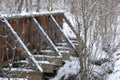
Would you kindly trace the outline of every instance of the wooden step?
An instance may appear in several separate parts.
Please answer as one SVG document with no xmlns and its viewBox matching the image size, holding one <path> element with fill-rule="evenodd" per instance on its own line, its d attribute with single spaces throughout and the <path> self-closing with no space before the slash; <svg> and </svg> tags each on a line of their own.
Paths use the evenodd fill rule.
<svg viewBox="0 0 120 80">
<path fill-rule="evenodd" d="M 10 77 L 15 78 L 19 77 L 20 78 L 25 78 L 25 80 L 42 80 L 42 74 L 33 70 L 29 69 L 19 68 L 11 68 L 10 72 L 9 69 L 10 68 L 4 68 L 3 70 L 9 73 Z M 15 80 L 17 80 L 16 78 Z"/>
<path fill-rule="evenodd" d="M 26 78 L 8 78 L 0 77 L 0 80 L 29 80 Z"/>
<path fill-rule="evenodd" d="M 70 47 L 60 46 L 55 46 L 60 50 L 70 50 L 71 48 Z"/>
<path fill-rule="evenodd" d="M 48 62 L 53 64 L 55 66 L 61 66 L 62 64 L 62 58 L 56 56 L 50 57 L 52 56 L 39 55 L 33 55 L 37 61 L 48 61 Z"/>
<path fill-rule="evenodd" d="M 57 46 L 55 47 L 59 50 L 70 50 L 71 48 L 67 46 Z M 47 49 L 52 49 L 49 47 L 49 46 L 45 48 Z"/>
<path fill-rule="evenodd" d="M 72 37 L 68 38 L 71 40 L 76 40 L 77 42 L 77 38 L 71 38 Z"/>
<path fill-rule="evenodd" d="M 59 42 L 61 43 L 56 43 L 56 46 L 62 46 L 69 47 L 69 45 L 68 44 L 64 42 Z M 73 43 L 74 45 L 78 45 L 78 43 Z"/>
<path fill-rule="evenodd" d="M 53 63 L 51 63 L 47 61 L 37 61 L 40 65 L 42 68 L 44 73 L 53 73 Z M 35 69 L 33 68 L 32 67 L 27 60 L 21 60 L 17 62 L 14 63 L 20 65 L 18 66 L 14 66 L 12 67 L 19 68 L 17 67 L 21 68 L 32 69 Z"/>
<path fill-rule="evenodd" d="M 55 55 L 56 53 L 52 50 L 49 49 L 45 50 L 41 50 L 39 53 L 39 54 L 44 55 L 53 56 L 57 56 Z M 65 53 L 69 53 L 69 50 L 59 50 L 61 54 Z"/>
<path fill-rule="evenodd" d="M 41 52 L 37 55 L 51 56 L 49 57 L 54 56 L 55 58 L 55 52 L 51 50 L 41 50 Z M 62 55 L 62 60 L 69 60 L 70 55 L 70 51 L 68 50 L 60 50 L 60 51 Z M 57 57 L 57 56 L 56 55 L 56 57 Z"/>
<path fill-rule="evenodd" d="M 70 39 L 70 41 L 74 44 L 78 44 L 78 41 L 74 39 Z M 64 40 L 62 40 L 62 43 L 66 43 L 66 41 Z"/>
</svg>

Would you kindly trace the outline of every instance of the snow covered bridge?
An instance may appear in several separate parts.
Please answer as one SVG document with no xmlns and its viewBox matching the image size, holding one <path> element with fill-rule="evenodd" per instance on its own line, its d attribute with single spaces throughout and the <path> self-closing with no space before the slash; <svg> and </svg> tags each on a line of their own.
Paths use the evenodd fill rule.
<svg viewBox="0 0 120 80">
<path fill-rule="evenodd" d="M 26 76 L 30 76 L 26 79 L 31 80 L 33 80 L 34 79 L 30 77 L 31 75 L 37 78 L 34 80 L 38 80 L 41 78 L 43 72 L 44 73 L 54 73 L 52 72 L 58 68 L 56 67 L 62 66 L 62 61 L 69 59 L 69 56 L 72 54 L 69 52 L 75 53 L 75 46 L 77 43 L 76 39 L 69 39 L 68 36 L 66 36 L 62 29 L 63 25 L 63 20 L 68 24 L 73 31 L 74 33 L 74 29 L 73 27 L 70 23 L 69 21 L 64 14 L 64 12 L 44 12 L 46 13 L 41 13 L 27 14 L 27 13 L 7 15 L 2 15 L 0 18 L 0 63 L 0 67 L 3 69 L 0 69 L 0 76 L 8 77 L 8 78 L 12 77 L 17 78 L 19 74 L 20 79 L 21 78 L 26 78 Z M 8 75 L 6 75 L 2 73 L 5 72 L 10 74 Z"/>
</svg>

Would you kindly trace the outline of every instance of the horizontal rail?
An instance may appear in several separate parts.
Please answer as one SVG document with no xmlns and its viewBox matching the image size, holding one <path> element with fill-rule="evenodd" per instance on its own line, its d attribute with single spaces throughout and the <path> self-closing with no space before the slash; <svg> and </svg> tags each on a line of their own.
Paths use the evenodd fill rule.
<svg viewBox="0 0 120 80">
<path fill-rule="evenodd" d="M 44 12 L 45 11 L 41 12 L 26 13 L 28 12 L 19 13 L 7 14 L 2 14 L 0 15 L 0 19 L 6 18 L 7 19 L 11 19 L 18 18 L 16 19 L 21 18 L 27 18 L 31 17 L 35 16 L 33 17 L 38 16 L 52 15 L 60 14 L 64 14 L 64 12 L 62 11 L 54 11 L 48 12 L 50 11 L 46 12 L 48 11 Z"/>
</svg>

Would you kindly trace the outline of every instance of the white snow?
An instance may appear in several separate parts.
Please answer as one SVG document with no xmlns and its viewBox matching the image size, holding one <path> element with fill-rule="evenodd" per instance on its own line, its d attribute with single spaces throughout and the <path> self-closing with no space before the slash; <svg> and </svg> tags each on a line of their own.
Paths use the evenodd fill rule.
<svg viewBox="0 0 120 80">
<path fill-rule="evenodd" d="M 29 79 L 23 78 L 10 78 L 10 80 L 27 80 Z M 1 76 L 0 80 L 8 80 L 8 78 L 2 78 Z"/>
<path fill-rule="evenodd" d="M 76 38 L 75 34 L 73 33 L 69 26 L 65 21 L 63 24 L 63 32 L 70 38 Z M 72 14 L 68 13 L 64 14 L 68 16 L 67 17 L 70 21 L 74 27 L 75 28 L 74 22 L 73 19 L 74 21 L 74 16 Z"/>
<path fill-rule="evenodd" d="M 36 63 L 41 64 L 50 64 L 50 62 L 48 61 L 36 61 Z M 17 61 L 19 62 L 28 64 L 29 62 L 26 60 L 19 60 L 21 61 Z M 35 57 L 35 56 L 34 55 L 34 57 Z M 37 57 L 38 57 L 38 56 L 37 55 Z"/>
<path fill-rule="evenodd" d="M 70 61 L 68 61 L 62 66 L 64 67 L 60 67 L 60 69 L 58 71 L 57 75 L 52 79 L 50 80 L 60 80 L 64 75 L 64 80 L 68 78 L 70 75 L 77 75 L 77 74 L 79 71 L 80 70 L 80 66 L 79 59 L 75 57 L 70 57 Z"/>
<path fill-rule="evenodd" d="M 106 80 L 120 80 L 120 70 L 115 72 L 114 72 L 110 75 L 109 76 Z"/>
<path fill-rule="evenodd" d="M 10 72 L 11 71 L 14 72 L 18 71 L 19 72 L 34 72 L 34 71 L 30 69 L 20 68 L 11 68 Z M 3 68 L 3 70 L 7 71 L 8 70 L 10 69 L 8 68 Z"/>
<path fill-rule="evenodd" d="M 52 14 L 59 13 L 64 13 L 64 11 L 63 10 L 59 10 L 51 11 L 42 10 L 39 12 L 35 12 L 35 11 L 33 12 L 29 12 L 23 11 L 20 13 L 6 14 L 0 14 L 0 18 L 9 17 L 7 18 L 16 17 L 23 17 L 26 16 L 24 17 L 29 16 L 27 17 L 31 16 L 42 15 Z"/>
<path fill-rule="evenodd" d="M 120 80 L 120 49 L 118 47 L 118 50 L 114 53 L 113 54 L 113 59 L 115 63 L 114 64 L 114 72 L 112 74 L 108 75 L 108 76 L 107 80 Z M 119 31 L 120 29 L 120 16 L 118 16 L 117 25 L 117 31 Z M 118 43 L 119 43 L 120 37 L 118 34 L 115 42 Z"/>
<path fill-rule="evenodd" d="M 107 80 L 120 80 L 120 56 L 116 55 L 120 53 L 118 52 L 116 52 L 115 54 L 114 52 L 113 59 L 115 63 L 114 64 L 114 72 L 112 74 L 108 75 L 108 76 Z"/>
</svg>

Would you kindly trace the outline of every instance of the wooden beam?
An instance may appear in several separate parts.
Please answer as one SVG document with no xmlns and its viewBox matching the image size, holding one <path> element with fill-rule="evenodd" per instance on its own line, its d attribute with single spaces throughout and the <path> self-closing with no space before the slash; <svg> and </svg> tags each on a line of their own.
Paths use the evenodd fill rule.
<svg viewBox="0 0 120 80">
<path fill-rule="evenodd" d="M 41 73 L 42 71 L 43 73 L 43 70 L 37 62 L 31 53 L 21 39 L 12 27 L 9 23 L 7 19 L 5 17 L 4 20 L 3 20 L 5 24 L 7 29 L 10 31 L 13 36 L 21 46 L 24 50 L 26 52 L 22 54 L 24 55 L 28 58 L 30 63 L 32 63 L 32 66 Z"/>
<path fill-rule="evenodd" d="M 61 27 L 52 15 L 50 15 L 51 20 L 55 23 L 56 27 L 56 28 L 63 36 L 63 37 L 72 49 L 75 50 L 75 47 L 67 36 L 66 36 Z"/>
<path fill-rule="evenodd" d="M 32 21 L 39 33 L 50 47 L 51 49 L 55 51 L 56 55 L 57 56 L 62 57 L 61 53 L 59 51 L 53 42 L 49 37 L 47 34 L 38 22 L 34 17 L 31 19 Z"/>
<path fill-rule="evenodd" d="M 14 19 L 18 18 L 16 19 L 21 18 L 27 18 L 35 16 L 33 17 L 37 16 L 41 16 L 52 15 L 60 14 L 64 14 L 64 12 L 62 11 L 49 11 L 43 12 L 45 11 L 41 12 L 29 13 L 25 12 L 27 13 L 19 13 L 15 14 L 17 13 L 13 14 L 15 13 L 11 14 L 2 14 L 0 15 L 0 19 L 6 18 L 7 19 L 13 19 L 16 18 Z"/>
</svg>

